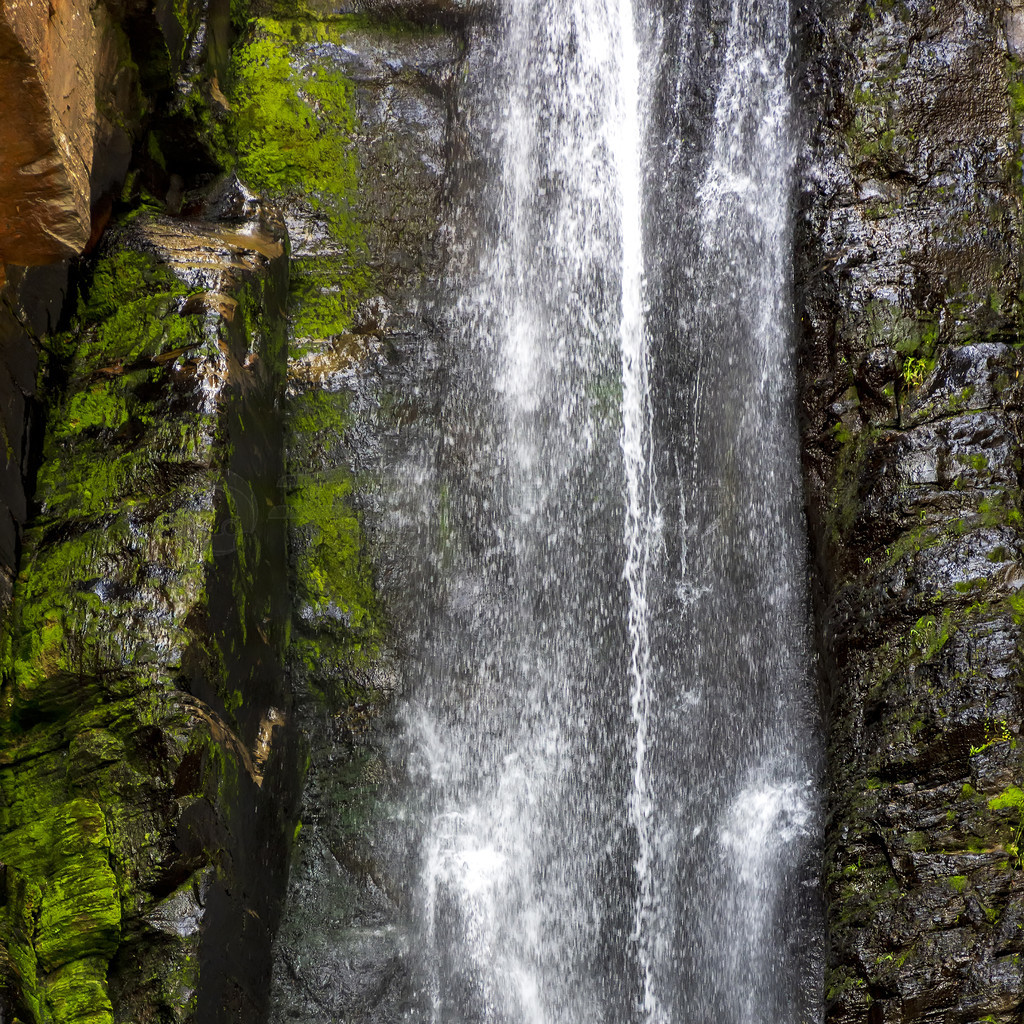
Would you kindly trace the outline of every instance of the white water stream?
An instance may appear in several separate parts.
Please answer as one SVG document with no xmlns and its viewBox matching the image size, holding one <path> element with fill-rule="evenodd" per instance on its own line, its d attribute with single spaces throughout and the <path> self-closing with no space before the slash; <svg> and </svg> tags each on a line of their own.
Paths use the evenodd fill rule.
<svg viewBox="0 0 1024 1024">
<path fill-rule="evenodd" d="M 433 553 L 434 607 L 406 715 L 408 762 L 422 827 L 409 1020 L 518 1024 L 805 1024 L 820 1012 L 813 984 L 813 876 L 808 872 L 816 825 L 801 514 L 791 361 L 789 12 L 785 0 L 692 6 L 641 0 L 505 0 L 488 87 L 467 99 L 483 153 L 481 181 L 451 223 L 475 225 L 457 273 L 436 481 L 441 512 Z"/>
</svg>

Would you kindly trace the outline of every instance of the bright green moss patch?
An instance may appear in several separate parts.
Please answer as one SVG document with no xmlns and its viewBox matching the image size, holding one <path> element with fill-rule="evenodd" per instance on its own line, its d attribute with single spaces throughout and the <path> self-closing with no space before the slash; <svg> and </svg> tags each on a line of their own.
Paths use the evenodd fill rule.
<svg viewBox="0 0 1024 1024">
<path fill-rule="evenodd" d="M 105 444 L 77 443 L 72 442 L 63 453 L 44 464 L 38 478 L 38 496 L 48 515 L 66 514 L 89 517 L 111 514 L 142 503 L 152 495 L 163 469 L 154 452 L 134 447 L 120 451 Z M 61 440 L 69 435 L 59 430 L 53 434 L 55 440 Z"/>
<path fill-rule="evenodd" d="M 344 257 L 321 256 L 294 261 L 290 287 L 292 318 L 292 332 L 295 338 L 322 340 L 342 334 L 349 328 L 354 310 L 371 285 L 371 275 L 367 267 Z"/>
<path fill-rule="evenodd" d="M 290 432 L 289 445 L 290 462 L 298 468 L 313 468 L 333 464 L 336 460 L 334 453 L 352 422 L 349 406 L 349 395 L 344 392 L 333 392 L 320 388 L 310 388 L 292 397 L 289 421 Z"/>
<path fill-rule="evenodd" d="M 1010 786 L 1002 793 L 988 801 L 989 808 L 993 810 L 1000 810 L 1010 808 L 1014 808 L 1024 815 L 1024 790 L 1016 786 Z"/>
<path fill-rule="evenodd" d="M 116 950 L 120 936 L 121 906 L 116 879 L 109 863 L 110 844 L 104 814 L 95 802 L 79 798 L 54 807 L 45 807 L 43 794 L 37 814 L 0 838 L 0 860 L 14 867 L 20 876 L 15 913 L 7 917 L 14 941 L 8 944 L 27 1001 L 42 1021 L 111 1024 L 112 1010 L 106 991 L 107 964 Z M 31 934 L 21 935 L 30 921 Z"/>
<path fill-rule="evenodd" d="M 45 1001 L 55 1024 L 66 1021 L 76 1024 L 113 1024 L 113 1009 L 106 990 L 106 977 L 107 961 L 101 958 L 89 958 L 68 963 L 48 977 L 44 986 Z"/>
<path fill-rule="evenodd" d="M 153 528 L 156 535 L 149 546 L 149 556 L 163 568 L 153 570 L 162 605 L 178 614 L 159 636 L 132 628 L 122 613 L 122 599 L 113 600 L 109 591 L 122 589 L 128 602 L 151 601 L 146 561 L 123 564 L 117 552 L 129 548 L 136 532 L 124 516 L 76 535 L 66 535 L 53 543 L 43 543 L 38 529 L 29 534 L 24 566 L 18 580 L 18 598 L 15 610 L 16 638 L 12 647 L 15 694 L 22 705 L 60 709 L 67 700 L 76 707 L 89 677 L 103 677 L 110 686 L 109 672 L 118 667 L 140 667 L 159 660 L 158 647 L 172 641 L 182 646 L 186 643 L 184 617 L 203 591 L 206 570 L 201 556 L 213 524 L 213 511 L 185 508 L 159 516 Z M 50 682 L 63 675 L 78 676 L 78 693 Z"/>
<path fill-rule="evenodd" d="M 358 158 L 352 139 L 357 127 L 354 109 L 354 84 L 326 62 L 314 59 L 298 74 L 293 65 L 298 47 L 308 42 L 328 42 L 338 29 L 318 21 L 281 21 L 265 18 L 254 21 L 249 39 L 236 49 L 233 65 L 233 101 L 240 176 L 256 188 L 277 194 L 298 190 L 309 193 L 314 205 L 325 213 L 338 240 L 364 244 L 350 207 L 358 189 Z"/>
<path fill-rule="evenodd" d="M 967 877 L 962 875 L 957 875 L 949 877 L 948 881 L 951 888 L 958 893 L 962 893 L 965 891 L 967 884 Z"/>
<path fill-rule="evenodd" d="M 109 385 L 99 383 L 71 396 L 62 412 L 63 424 L 69 433 L 96 430 L 118 430 L 129 418 L 128 408 L 123 389 L 117 381 Z"/>
<path fill-rule="evenodd" d="M 181 317 L 174 311 L 189 291 L 169 268 L 152 257 L 132 251 L 120 251 L 98 262 L 78 304 L 79 329 L 64 338 L 64 346 L 77 354 L 72 369 L 79 373 L 100 370 L 113 375 L 134 361 L 179 348 L 187 348 L 201 343 L 200 325 L 196 317 Z M 87 344 L 80 344 L 84 333 Z"/>
<path fill-rule="evenodd" d="M 325 218 L 336 251 L 293 261 L 291 285 L 292 335 L 301 339 L 324 339 L 343 333 L 349 326 L 354 309 L 372 283 L 368 249 L 358 211 L 359 189 L 359 160 L 354 138 L 358 130 L 353 83 L 336 68 L 324 46 L 342 41 L 346 32 L 369 25 L 363 17 L 344 17 L 327 20 L 278 20 L 266 18 L 253 21 L 247 41 L 236 49 L 233 66 L 233 106 L 239 174 L 250 186 L 274 196 L 298 196 Z"/>
<path fill-rule="evenodd" d="M 37 883 L 10 864 L 4 873 L 5 892 L 1 893 L 3 910 L 0 914 L 0 943 L 7 953 L 10 965 L 9 970 L 30 1013 L 38 1020 L 40 1013 L 40 997 L 38 987 L 38 962 L 32 943 L 36 921 L 42 899 L 42 893 Z"/>
<path fill-rule="evenodd" d="M 86 323 L 96 323 L 114 316 L 126 305 L 145 295 L 161 293 L 184 294 L 184 288 L 167 266 L 157 262 L 154 258 L 131 250 L 121 250 L 98 261 L 79 301 L 77 314 Z"/>
<path fill-rule="evenodd" d="M 296 563 L 299 597 L 342 627 L 351 638 L 353 654 L 372 653 L 381 636 L 380 614 L 373 588 L 371 568 L 364 552 L 364 540 L 360 518 L 352 502 L 353 480 L 343 469 L 319 474 L 300 476 L 288 499 L 294 531 L 302 540 Z"/>
</svg>

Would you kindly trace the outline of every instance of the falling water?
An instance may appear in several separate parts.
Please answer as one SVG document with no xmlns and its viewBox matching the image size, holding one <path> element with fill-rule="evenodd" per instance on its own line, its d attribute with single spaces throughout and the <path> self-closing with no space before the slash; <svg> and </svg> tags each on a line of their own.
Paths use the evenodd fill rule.
<svg viewBox="0 0 1024 1024">
<path fill-rule="evenodd" d="M 514 1024 L 704 1024 L 803 1024 L 816 1018 L 814 881 L 810 866 L 816 826 L 798 463 L 791 364 L 789 11 L 785 0 L 680 3 L 652 0 L 504 0 L 487 88 L 465 98 L 481 146 L 480 173 L 450 227 L 460 237 L 435 475 L 437 522 L 430 558 L 433 586 L 419 655 L 412 658 L 406 736 L 413 800 L 422 825 L 409 1020 Z"/>
</svg>

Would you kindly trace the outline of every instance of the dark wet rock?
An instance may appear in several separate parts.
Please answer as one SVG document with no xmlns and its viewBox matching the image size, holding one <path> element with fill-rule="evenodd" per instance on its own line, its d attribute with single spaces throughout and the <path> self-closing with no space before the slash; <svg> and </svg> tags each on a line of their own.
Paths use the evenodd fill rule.
<svg viewBox="0 0 1024 1024">
<path fill-rule="evenodd" d="M 442 276 L 439 237 L 451 140 L 452 91 L 461 61 L 459 37 L 449 32 L 363 16 L 292 26 L 287 46 L 288 82 L 301 92 L 312 76 L 330 84 L 332 98 L 314 111 L 321 138 L 332 139 L 324 155 L 354 173 L 331 177 L 316 165 L 280 190 L 292 240 L 291 344 L 288 393 L 289 517 L 294 605 L 289 667 L 297 698 L 296 717 L 311 747 L 286 909 L 276 947 L 271 1020 L 324 1024 L 398 1019 L 407 991 L 402 900 L 408 872 L 394 841 L 389 798 L 402 772 L 389 749 L 398 676 L 393 665 L 398 634 L 387 614 L 400 618 L 394 554 L 383 545 L 390 515 L 385 479 L 401 461 L 418 418 L 434 346 L 433 305 Z M 323 200 L 330 180 L 335 202 Z"/>
<path fill-rule="evenodd" d="M 32 424 L 38 365 L 38 340 L 57 328 L 67 289 L 68 270 L 65 263 L 30 269 L 10 267 L 0 290 L 0 417 L 2 423 L 3 459 L 0 474 L 0 630 L 6 629 L 22 531 L 28 513 L 25 482 L 31 475 L 33 446 L 41 439 L 41 423 Z"/>
<path fill-rule="evenodd" d="M 828 734 L 828 812 L 824 871 L 828 926 L 826 994 L 829 1024 L 940 1020 L 946 1024 L 1018 1021 L 1024 1001 L 1021 917 L 1024 912 L 1022 695 L 1021 438 L 1019 91 L 1013 17 L 991 2 L 879 4 L 826 1 L 803 23 L 810 146 L 805 154 L 798 245 L 798 290 L 803 329 L 800 371 L 809 519 L 817 571 L 816 605 Z"/>
<path fill-rule="evenodd" d="M 494 16 L 498 10 L 497 0 L 350 0 L 346 6 L 356 11 L 362 11 L 379 18 L 404 18 L 428 21 L 440 19 L 457 23 L 464 20 Z"/>
</svg>

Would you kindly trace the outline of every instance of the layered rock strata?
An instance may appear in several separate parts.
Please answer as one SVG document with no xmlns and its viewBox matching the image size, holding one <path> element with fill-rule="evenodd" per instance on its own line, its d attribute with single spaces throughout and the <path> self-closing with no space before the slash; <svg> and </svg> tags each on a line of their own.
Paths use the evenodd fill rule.
<svg viewBox="0 0 1024 1024">
<path fill-rule="evenodd" d="M 1024 1001 L 1024 696 L 1020 657 L 1024 612 L 1022 547 L 1021 158 L 1024 88 L 1021 78 L 1019 12 L 988 0 L 882 3 L 844 0 L 803 12 L 810 147 L 804 157 L 797 245 L 805 463 L 828 740 L 825 888 L 828 923 L 826 995 L 829 1024 L 938 1021 L 948 1024 L 1019 1021 Z"/>
<path fill-rule="evenodd" d="M 90 187 L 96 107 L 92 57 L 96 51 L 96 31 L 89 5 L 69 0 L 6 0 L 0 9 L 0 88 L 5 98 L 5 116 L 0 139 L 0 261 L 31 265 L 57 261 L 80 253 L 90 235 Z"/>
</svg>

